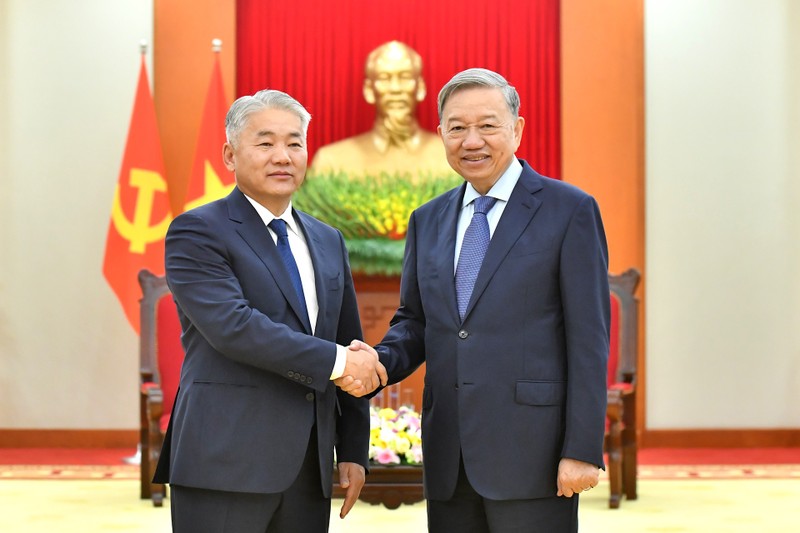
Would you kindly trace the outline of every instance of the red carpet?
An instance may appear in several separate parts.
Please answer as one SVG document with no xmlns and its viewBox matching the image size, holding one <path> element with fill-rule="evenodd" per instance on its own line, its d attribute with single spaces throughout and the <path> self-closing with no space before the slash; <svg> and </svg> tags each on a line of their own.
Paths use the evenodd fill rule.
<svg viewBox="0 0 800 533">
<path fill-rule="evenodd" d="M 663 448 L 640 449 L 639 456 L 639 478 L 644 479 L 679 479 L 800 478 L 800 448 L 769 448 L 735 449 L 699 448 L 685 449 Z M 135 449 L 83 449 L 38 448 L 34 449 L 0 449 L 0 479 L 139 479 L 139 466 L 124 463 L 124 459 L 134 455 Z"/>
<path fill-rule="evenodd" d="M 65 480 L 88 479 L 139 479 L 139 466 L 124 463 L 124 459 L 135 455 L 135 449 L 76 449 L 54 448 L 31 448 L 27 449 L 0 449 L 0 479 L 61 479 Z"/>
<path fill-rule="evenodd" d="M 717 465 L 750 464 L 800 464 L 800 448 L 648 448 L 639 450 L 639 465 L 657 465 L 694 464 Z"/>
<path fill-rule="evenodd" d="M 116 465 L 123 464 L 123 458 L 129 457 L 135 454 L 135 448 L 108 449 L 78 449 L 56 448 L 0 448 L 0 465 L 39 465 L 43 464 L 58 465 Z"/>
</svg>

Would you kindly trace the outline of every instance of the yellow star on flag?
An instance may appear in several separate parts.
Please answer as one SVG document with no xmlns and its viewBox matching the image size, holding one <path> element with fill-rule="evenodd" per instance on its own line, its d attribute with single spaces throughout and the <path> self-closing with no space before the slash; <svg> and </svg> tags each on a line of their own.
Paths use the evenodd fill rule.
<svg viewBox="0 0 800 533">
<path fill-rule="evenodd" d="M 230 193 L 234 187 L 235 183 L 226 184 L 221 181 L 210 162 L 206 160 L 204 167 L 204 190 L 203 195 L 188 203 L 183 208 L 187 210 L 200 206 L 223 197 Z"/>
</svg>

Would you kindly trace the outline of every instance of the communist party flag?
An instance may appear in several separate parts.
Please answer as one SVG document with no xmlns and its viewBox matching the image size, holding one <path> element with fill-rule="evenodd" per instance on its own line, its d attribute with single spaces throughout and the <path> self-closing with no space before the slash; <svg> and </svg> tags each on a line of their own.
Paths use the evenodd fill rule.
<svg viewBox="0 0 800 533">
<path fill-rule="evenodd" d="M 233 189 L 235 182 L 233 175 L 223 166 L 222 147 L 226 140 L 224 124 L 228 106 L 225 96 L 220 64 L 218 54 L 215 54 L 215 60 L 201 120 L 201 124 L 196 145 L 193 163 L 186 194 L 184 209 L 188 210 L 225 196 Z"/>
<path fill-rule="evenodd" d="M 111 218 L 108 229 L 103 267 L 103 274 L 119 300 L 130 324 L 138 335 L 140 326 L 139 303 L 142 294 L 138 281 L 138 272 L 145 267 L 157 275 L 164 275 L 164 240 L 171 216 L 164 166 L 154 104 L 151 94 L 143 52 L 136 95 L 123 158 L 112 206 Z"/>
</svg>

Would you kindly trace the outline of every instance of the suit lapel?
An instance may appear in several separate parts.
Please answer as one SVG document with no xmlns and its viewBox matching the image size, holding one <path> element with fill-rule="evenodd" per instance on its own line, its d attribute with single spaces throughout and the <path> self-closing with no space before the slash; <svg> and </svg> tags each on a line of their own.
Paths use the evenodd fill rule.
<svg viewBox="0 0 800 533">
<path fill-rule="evenodd" d="M 300 302 L 287 270 L 263 221 L 253 207 L 238 188 L 234 189 L 228 197 L 228 210 L 230 220 L 239 223 L 236 231 L 251 248 L 261 260 L 298 318 L 306 315 L 300 306 Z M 308 317 L 300 318 L 307 333 L 311 333 Z"/>
<path fill-rule="evenodd" d="M 316 336 L 322 336 L 322 319 L 325 315 L 328 303 L 328 292 L 326 289 L 326 281 L 332 276 L 324 269 L 330 260 L 329 253 L 326 248 L 325 243 L 318 231 L 318 225 L 313 223 L 313 219 L 301 212 L 293 209 L 293 214 L 305 236 L 311 259 L 315 278 L 315 287 L 318 305 L 318 312 L 314 331 Z M 309 334 L 313 331 L 309 329 Z"/>
<path fill-rule="evenodd" d="M 465 315 L 465 320 L 468 315 L 494 275 L 497 269 L 531 221 L 542 202 L 533 195 L 542 188 L 541 180 L 545 179 L 534 172 L 527 164 L 523 161 L 523 171 L 510 197 L 492 237 L 475 283 Z"/>
<path fill-rule="evenodd" d="M 454 269 L 456 234 L 457 223 L 462 201 L 466 187 L 466 183 L 452 191 L 439 212 L 437 219 L 437 229 L 435 233 L 439 241 L 433 250 L 438 250 L 439 259 L 437 268 L 440 286 L 443 294 L 443 300 L 455 323 L 461 322 L 458 312 L 455 287 Z"/>
</svg>

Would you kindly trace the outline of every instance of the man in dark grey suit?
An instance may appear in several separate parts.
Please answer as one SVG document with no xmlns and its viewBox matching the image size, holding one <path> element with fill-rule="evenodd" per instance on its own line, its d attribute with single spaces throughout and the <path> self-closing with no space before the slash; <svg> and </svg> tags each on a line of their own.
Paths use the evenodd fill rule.
<svg viewBox="0 0 800 533">
<path fill-rule="evenodd" d="M 154 481 L 171 484 L 172 525 L 176 532 L 224 532 L 247 533 L 325 532 L 328 528 L 335 448 L 341 482 L 348 491 L 340 514 L 343 518 L 354 504 L 363 485 L 368 461 L 369 404 L 337 389 L 332 379 L 350 374 L 369 390 L 386 381 L 385 370 L 372 352 L 351 350 L 345 346 L 362 335 L 347 254 L 341 233 L 306 214 L 292 209 L 291 197 L 304 180 L 307 162 L 306 136 L 310 115 L 298 102 L 283 92 L 265 90 L 236 100 L 226 116 L 227 143 L 222 147 L 225 166 L 236 175 L 236 187 L 227 197 L 179 215 L 170 226 L 166 241 L 166 279 L 177 303 L 185 352 L 179 391 Z"/>
<path fill-rule="evenodd" d="M 519 532 L 564 533 L 577 531 L 577 496 L 597 484 L 603 461 L 602 450 L 606 401 L 606 371 L 610 323 L 607 246 L 599 209 L 594 199 L 574 186 L 538 175 L 526 162 L 515 157 L 524 126 L 517 91 L 501 76 L 485 69 L 471 69 L 455 75 L 439 93 L 439 131 L 451 166 L 467 183 L 419 207 L 410 218 L 401 284 L 401 303 L 382 342 L 376 347 L 393 383 L 411 374 L 422 362 L 427 362 L 422 410 L 424 473 L 430 532 L 505 533 Z M 336 382 L 345 388 L 364 386 L 348 377 Z"/>
</svg>

